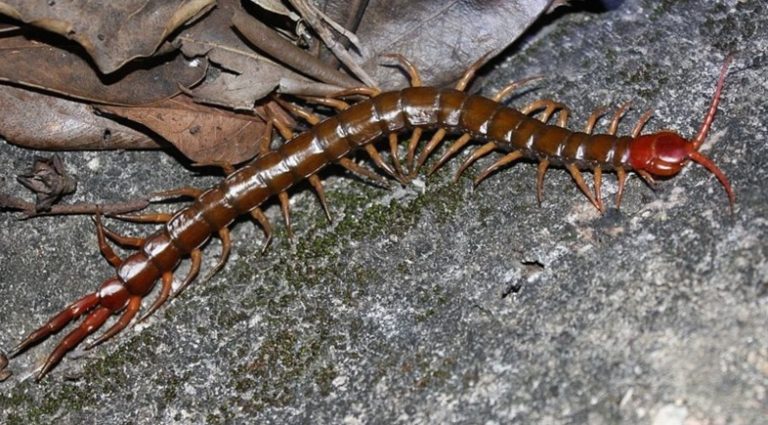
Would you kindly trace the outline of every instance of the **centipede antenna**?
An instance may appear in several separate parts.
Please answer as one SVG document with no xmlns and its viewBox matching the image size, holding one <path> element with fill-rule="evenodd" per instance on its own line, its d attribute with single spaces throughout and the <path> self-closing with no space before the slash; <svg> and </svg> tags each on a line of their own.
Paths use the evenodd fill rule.
<svg viewBox="0 0 768 425">
<path fill-rule="evenodd" d="M 729 200 L 731 210 L 733 211 L 735 200 L 735 195 L 728 179 L 724 173 L 708 158 L 697 151 L 693 151 L 688 156 L 693 160 L 706 168 L 715 175 L 723 186 L 727 193 Z"/>
<path fill-rule="evenodd" d="M 717 110 L 728 69 L 733 59 L 733 54 L 731 53 L 726 58 L 722 66 L 720 74 L 712 100 L 701 127 L 697 135 L 693 141 L 694 150 L 698 150 L 705 140 Z"/>
</svg>

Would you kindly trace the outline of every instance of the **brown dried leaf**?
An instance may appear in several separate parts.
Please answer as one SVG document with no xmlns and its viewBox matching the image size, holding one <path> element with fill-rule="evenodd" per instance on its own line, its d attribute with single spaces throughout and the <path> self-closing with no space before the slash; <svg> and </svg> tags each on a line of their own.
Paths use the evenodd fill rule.
<svg viewBox="0 0 768 425">
<path fill-rule="evenodd" d="M 184 54 L 190 57 L 207 55 L 210 60 L 218 66 L 200 86 L 188 92 L 198 101 L 227 107 L 239 110 L 251 110 L 255 102 L 273 91 L 283 77 L 288 77 L 300 80 L 304 78 L 297 74 L 255 52 L 240 39 L 231 28 L 231 20 L 235 10 L 241 10 L 238 0 L 220 0 L 218 7 L 203 20 L 176 38 L 173 43 L 179 44 Z"/>
<path fill-rule="evenodd" d="M 136 107 L 99 107 L 101 111 L 134 121 L 143 125 L 166 139 L 175 146 L 186 156 L 195 162 L 206 164 L 222 163 L 235 164 L 243 162 L 255 156 L 258 151 L 258 142 L 264 135 L 266 127 L 264 120 L 253 114 L 237 113 L 197 104 L 184 95 L 152 105 Z"/>
<path fill-rule="evenodd" d="M 91 107 L 83 103 L 64 99 L 13 86 L 0 85 L 0 130 L 0 134 L 11 143 L 34 149 L 57 149 L 61 150 L 82 149 L 90 150 L 123 149 L 154 149 L 159 147 L 154 141 L 144 134 L 106 118 L 94 114 Z"/>
<path fill-rule="evenodd" d="M 103 103 L 130 105 L 147 104 L 171 97 L 180 92 L 179 85 L 187 87 L 199 82 L 205 74 L 206 63 L 200 60 L 189 61 L 180 55 L 155 59 L 142 64 L 125 68 L 118 73 L 107 76 L 100 74 L 85 60 L 76 54 L 61 48 L 30 40 L 22 36 L 0 37 L 0 80 L 54 92 L 77 98 Z"/>
<path fill-rule="evenodd" d="M 35 206 L 36 213 L 50 210 L 52 205 L 64 196 L 75 192 L 77 185 L 76 181 L 68 174 L 60 157 L 55 154 L 52 159 L 40 157 L 35 157 L 32 169 L 28 174 L 18 176 L 17 180 L 36 195 L 37 200 Z"/>
<path fill-rule="evenodd" d="M 256 4 L 260 7 L 273 13 L 285 16 L 286 17 L 295 22 L 301 18 L 298 15 L 289 9 L 279 0 L 250 0 Z"/>
<path fill-rule="evenodd" d="M 86 50 L 103 73 L 111 74 L 133 58 L 151 56 L 166 37 L 183 24 L 194 19 L 207 11 L 215 5 L 215 0 L 127 0 L 100 2 L 87 0 L 54 1 L 46 0 L 0 0 L 0 13 L 29 24 L 57 33 L 78 43 Z"/>
<path fill-rule="evenodd" d="M 300 48 L 282 36 L 276 31 L 249 14 L 239 10 L 234 13 L 232 20 L 232 24 L 243 37 L 255 47 L 274 58 L 285 65 L 319 81 L 335 86 L 335 92 L 339 91 L 344 87 L 356 87 L 360 85 L 358 81 L 340 71 L 334 66 L 323 61 L 319 58 Z M 292 80 L 293 85 L 303 84 L 291 76 L 286 76 L 281 79 L 280 87 L 282 91 L 285 87 L 284 81 Z M 309 86 L 313 83 L 309 80 L 305 80 L 303 85 Z"/>
<path fill-rule="evenodd" d="M 547 10 L 551 0 L 493 0 L 487 1 L 465 0 L 430 0 L 422 1 L 400 0 L 370 0 L 356 34 L 367 49 L 364 67 L 379 83 L 381 87 L 402 87 L 405 80 L 401 74 L 380 66 L 382 53 L 400 53 L 413 62 L 420 72 L 426 85 L 444 85 L 457 79 L 469 65 L 486 53 L 497 54 L 515 40 L 541 14 Z M 346 22 L 341 16 L 337 21 Z"/>
</svg>

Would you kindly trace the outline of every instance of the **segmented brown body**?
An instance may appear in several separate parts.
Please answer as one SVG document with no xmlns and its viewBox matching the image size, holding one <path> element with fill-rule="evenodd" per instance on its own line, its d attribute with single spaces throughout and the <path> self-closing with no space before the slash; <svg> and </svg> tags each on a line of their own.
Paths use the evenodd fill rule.
<svg viewBox="0 0 768 425">
<path fill-rule="evenodd" d="M 163 293 L 150 312 L 164 302 L 171 288 L 172 273 L 183 259 L 190 255 L 199 264 L 199 247 L 213 235 L 221 236 L 234 219 L 255 209 L 271 197 L 284 193 L 291 186 L 313 176 L 322 168 L 348 156 L 351 152 L 383 137 L 405 131 L 421 133 L 419 129 L 437 129 L 439 136 L 428 144 L 418 161 L 420 166 L 446 132 L 465 134 L 466 141 L 455 144 L 457 151 L 471 138 L 488 140 L 490 148 L 477 150 L 472 159 L 491 150 L 507 151 L 509 160 L 525 157 L 540 161 L 540 178 L 547 164 L 565 165 L 584 189 L 578 169 L 593 169 L 598 187 L 598 171 L 615 169 L 619 173 L 621 190 L 623 172 L 633 170 L 652 174 L 659 166 L 655 161 L 661 161 L 665 167 L 658 170 L 679 169 L 689 157 L 699 163 L 701 158 L 697 151 L 714 116 L 725 73 L 724 66 L 715 96 L 699 136 L 677 165 L 670 166 L 668 157 L 681 149 L 678 140 L 691 144 L 673 133 L 664 132 L 646 136 L 620 137 L 610 134 L 589 134 L 599 114 L 591 118 L 586 132 L 574 132 L 563 127 L 567 114 L 562 115 L 558 125 L 546 124 L 552 111 L 541 120 L 487 98 L 467 94 L 460 90 L 417 87 L 377 94 L 338 113 L 232 173 L 216 186 L 198 195 L 192 204 L 176 213 L 155 233 L 135 243 L 138 250 L 121 261 L 103 242 L 103 230 L 99 221 L 100 243 L 102 250 L 116 269 L 116 276 L 106 279 L 97 291 L 78 300 L 30 335 L 13 351 L 15 355 L 63 328 L 73 319 L 86 314 L 85 320 L 58 345 L 40 372 L 40 378 L 71 349 L 104 324 L 111 315 L 123 312 L 119 320 L 96 343 L 107 339 L 127 326 L 141 306 L 141 299 L 151 291 L 160 278 L 163 282 Z M 725 177 L 718 174 L 732 199 L 732 193 Z M 653 164 L 653 168 L 637 169 L 640 162 Z M 620 114 L 616 115 L 610 132 L 614 132 Z M 599 186 L 596 200 L 589 197 L 600 208 Z"/>
<path fill-rule="evenodd" d="M 486 138 L 508 151 L 521 149 L 530 157 L 536 159 L 547 157 L 553 163 L 575 163 L 582 167 L 600 164 L 609 169 L 620 166 L 630 170 L 628 146 L 632 138 L 604 134 L 596 135 L 576 132 L 540 121 L 492 100 L 455 90 L 424 87 L 411 87 L 399 91 L 387 92 L 359 103 L 324 121 L 230 175 L 217 186 L 203 193 L 191 205 L 175 214 L 165 226 L 147 239 L 142 250 L 130 255 L 117 270 L 117 275 L 130 295 L 146 295 L 164 272 L 174 270 L 183 257 L 204 243 L 220 229 L 229 226 L 235 218 L 252 210 L 273 196 L 284 191 L 358 148 L 390 133 L 413 128 L 440 128 L 459 133 L 470 133 L 477 138 Z"/>
</svg>

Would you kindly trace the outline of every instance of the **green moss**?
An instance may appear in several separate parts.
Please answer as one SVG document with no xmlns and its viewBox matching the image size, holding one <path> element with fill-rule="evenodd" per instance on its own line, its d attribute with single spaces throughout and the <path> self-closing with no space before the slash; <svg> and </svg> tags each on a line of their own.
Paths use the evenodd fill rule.
<svg viewBox="0 0 768 425">
<path fill-rule="evenodd" d="M 333 388 L 332 382 L 338 375 L 338 374 L 332 365 L 327 365 L 318 370 L 315 376 L 315 381 L 319 388 L 320 395 L 324 396 L 328 396 Z"/>
<path fill-rule="evenodd" d="M 284 253 L 263 272 L 270 274 L 270 281 L 285 279 L 290 289 L 273 285 L 256 288 L 246 296 L 247 309 L 255 308 L 262 312 L 268 328 L 279 329 L 270 333 L 247 363 L 233 371 L 232 386 L 240 394 L 253 394 L 251 399 L 234 401 L 245 411 L 260 411 L 269 406 L 283 406 L 294 403 L 297 397 L 306 395 L 294 393 L 303 379 L 313 381 L 320 396 L 328 396 L 333 389 L 332 381 L 339 375 L 333 365 L 326 364 L 324 353 L 334 346 L 346 346 L 348 336 L 333 335 L 333 330 L 338 328 L 332 306 L 305 298 L 318 283 L 327 285 L 321 290 L 335 292 L 346 304 L 354 304 L 361 293 L 365 293 L 368 283 L 377 281 L 380 271 L 362 265 L 348 270 L 344 259 L 339 259 L 339 252 L 345 250 L 349 240 L 361 241 L 390 234 L 406 232 L 417 223 L 423 209 L 429 208 L 437 220 L 448 221 L 463 201 L 463 190 L 452 184 L 430 186 L 426 194 L 407 202 L 392 201 L 388 205 L 370 204 L 370 197 L 382 195 L 379 190 L 364 189 L 362 195 L 350 195 L 328 190 L 327 197 L 336 210 L 344 212 L 343 219 L 331 227 L 324 224 L 315 232 L 308 232 L 299 237 L 289 256 Z M 284 312 L 294 310 L 296 305 L 301 305 L 306 314 L 299 318 L 286 318 Z M 363 323 L 349 323 L 351 333 L 359 333 Z M 248 273 L 254 272 L 251 265 L 237 264 L 235 272 L 241 267 Z M 297 321 L 312 325 L 299 327 L 290 325 Z M 438 303 L 444 302 L 445 295 L 438 293 Z M 338 279 L 341 272 L 348 278 Z"/>
<path fill-rule="evenodd" d="M 87 404 L 96 404 L 99 400 L 99 396 L 93 397 L 87 390 L 82 388 L 76 383 L 66 383 L 52 391 L 41 395 L 35 398 L 27 394 L 37 394 L 33 392 L 27 393 L 23 387 L 30 386 L 39 391 L 38 383 L 29 381 L 16 387 L 18 389 L 8 396 L 0 396 L 0 410 L 6 410 L 12 412 L 8 416 L 5 423 L 12 424 L 40 423 L 43 417 L 48 417 L 59 411 L 79 411 Z"/>
<path fill-rule="evenodd" d="M 437 385 L 442 385 L 452 377 L 455 364 L 455 359 L 451 357 L 447 357 L 440 359 L 436 359 L 429 354 L 417 353 L 413 362 L 408 364 L 410 370 L 416 377 L 414 384 L 415 387 L 421 389 Z"/>
</svg>

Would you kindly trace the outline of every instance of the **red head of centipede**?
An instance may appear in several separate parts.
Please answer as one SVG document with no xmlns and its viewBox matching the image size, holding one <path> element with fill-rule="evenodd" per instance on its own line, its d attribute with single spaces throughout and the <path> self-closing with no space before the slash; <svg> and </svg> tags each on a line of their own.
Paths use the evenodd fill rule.
<svg viewBox="0 0 768 425">
<path fill-rule="evenodd" d="M 699 163 L 715 175 L 726 190 L 732 208 L 735 201 L 735 196 L 728 180 L 724 173 L 708 158 L 698 151 L 705 140 L 715 115 L 724 83 L 727 70 L 732 59 L 730 55 L 723 65 L 712 101 L 697 136 L 691 140 L 687 140 L 675 132 L 665 131 L 635 137 L 629 145 L 629 162 L 633 169 L 649 180 L 652 176 L 667 177 L 677 174 L 689 160 Z"/>
</svg>

